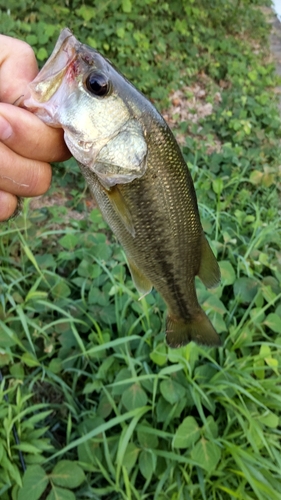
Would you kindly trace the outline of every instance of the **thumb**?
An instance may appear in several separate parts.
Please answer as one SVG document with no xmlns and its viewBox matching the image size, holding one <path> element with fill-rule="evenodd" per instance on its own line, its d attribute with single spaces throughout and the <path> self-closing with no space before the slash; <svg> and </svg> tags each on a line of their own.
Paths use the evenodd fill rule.
<svg viewBox="0 0 281 500">
<path fill-rule="evenodd" d="M 0 35 L 0 45 L 1 49 L 0 54 L 0 102 L 4 102 L 12 104 L 25 94 L 27 84 L 34 79 L 38 72 L 38 68 L 35 56 L 33 50 L 27 43 L 4 35 Z"/>
</svg>

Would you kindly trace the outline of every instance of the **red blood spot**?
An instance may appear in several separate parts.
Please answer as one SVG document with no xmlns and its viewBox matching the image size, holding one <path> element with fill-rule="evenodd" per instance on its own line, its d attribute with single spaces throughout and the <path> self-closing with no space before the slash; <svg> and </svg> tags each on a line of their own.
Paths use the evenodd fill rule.
<svg viewBox="0 0 281 500">
<path fill-rule="evenodd" d="M 69 66 L 66 75 L 67 79 L 69 82 L 73 82 L 79 73 L 79 65 L 77 60 L 74 60 Z"/>
</svg>

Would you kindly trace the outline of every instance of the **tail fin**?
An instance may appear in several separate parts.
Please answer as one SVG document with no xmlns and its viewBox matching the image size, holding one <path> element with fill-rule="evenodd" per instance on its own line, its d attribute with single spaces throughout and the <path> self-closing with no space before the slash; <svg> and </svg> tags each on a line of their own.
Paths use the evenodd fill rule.
<svg viewBox="0 0 281 500">
<path fill-rule="evenodd" d="M 202 309 L 188 320 L 175 320 L 168 314 L 166 326 L 166 341 L 170 348 L 178 348 L 183 346 L 192 341 L 197 342 L 195 343 L 211 346 L 221 346 L 221 341 L 210 321 Z"/>
</svg>

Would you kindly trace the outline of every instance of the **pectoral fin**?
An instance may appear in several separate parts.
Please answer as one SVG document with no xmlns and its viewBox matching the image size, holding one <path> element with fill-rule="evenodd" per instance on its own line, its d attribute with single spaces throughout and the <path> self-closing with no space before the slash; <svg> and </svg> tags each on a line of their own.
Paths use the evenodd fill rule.
<svg viewBox="0 0 281 500">
<path fill-rule="evenodd" d="M 134 238 L 135 234 L 135 231 L 131 214 L 122 194 L 117 186 L 113 186 L 110 190 L 105 190 L 110 201 L 115 211 L 122 221 L 124 225 L 129 232 Z"/>
<path fill-rule="evenodd" d="M 128 260 L 128 264 L 132 278 L 136 287 L 138 291 L 141 295 L 142 297 L 148 294 L 152 289 L 152 285 L 150 281 L 146 278 L 136 266 L 129 258 Z"/>
<path fill-rule="evenodd" d="M 221 277 L 220 273 L 220 269 L 216 259 L 204 234 L 202 234 L 201 247 L 201 260 L 198 275 L 201 280 L 207 288 L 212 288 L 217 286 L 220 282 Z"/>
</svg>

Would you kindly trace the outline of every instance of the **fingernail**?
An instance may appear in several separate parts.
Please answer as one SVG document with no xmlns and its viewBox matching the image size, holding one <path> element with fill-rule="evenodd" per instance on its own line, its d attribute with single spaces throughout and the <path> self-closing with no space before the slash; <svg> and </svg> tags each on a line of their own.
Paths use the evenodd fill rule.
<svg viewBox="0 0 281 500">
<path fill-rule="evenodd" d="M 13 132 L 12 128 L 10 124 L 4 117 L 0 115 L 0 140 L 5 141 L 10 138 Z"/>
</svg>

